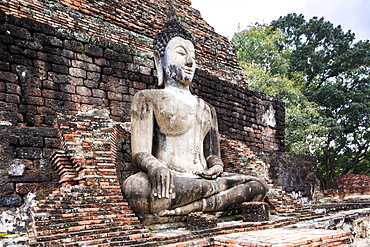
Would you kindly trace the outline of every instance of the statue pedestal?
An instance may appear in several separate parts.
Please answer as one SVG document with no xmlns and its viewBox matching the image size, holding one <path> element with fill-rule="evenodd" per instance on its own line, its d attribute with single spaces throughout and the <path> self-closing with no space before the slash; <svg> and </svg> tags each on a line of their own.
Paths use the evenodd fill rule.
<svg viewBox="0 0 370 247">
<path fill-rule="evenodd" d="M 242 205 L 242 209 L 243 221 L 248 222 L 253 222 L 268 221 L 269 219 L 269 206 L 267 203 L 263 202 L 244 202 Z"/>
<path fill-rule="evenodd" d="M 187 217 L 187 222 L 186 224 L 188 229 L 191 230 L 197 230 L 208 229 L 212 228 L 217 227 L 217 222 L 216 224 L 217 217 L 213 215 L 205 214 L 201 212 L 192 212 L 194 213 L 190 213 Z"/>
</svg>

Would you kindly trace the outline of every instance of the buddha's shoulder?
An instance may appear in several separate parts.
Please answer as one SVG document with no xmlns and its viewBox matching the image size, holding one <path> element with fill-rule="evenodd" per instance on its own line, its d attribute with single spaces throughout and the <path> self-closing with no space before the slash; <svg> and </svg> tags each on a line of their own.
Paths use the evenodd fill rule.
<svg viewBox="0 0 370 247">
<path fill-rule="evenodd" d="M 147 90 L 142 90 L 135 93 L 134 98 L 143 98 L 141 97 L 150 98 L 148 99 L 153 98 L 153 99 L 162 97 L 169 94 L 164 90 L 162 89 L 145 89 Z"/>
</svg>

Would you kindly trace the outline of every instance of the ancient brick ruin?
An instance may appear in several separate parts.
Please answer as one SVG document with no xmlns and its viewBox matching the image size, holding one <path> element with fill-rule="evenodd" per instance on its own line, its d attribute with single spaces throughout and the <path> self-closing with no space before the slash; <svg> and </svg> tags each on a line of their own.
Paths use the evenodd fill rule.
<svg viewBox="0 0 370 247">
<path fill-rule="evenodd" d="M 190 235 L 155 236 L 145 228 L 122 196 L 119 184 L 136 170 L 131 164 L 129 127 L 131 99 L 138 90 L 156 88 L 156 73 L 152 53 L 152 39 L 164 23 L 168 1 L 140 0 L 127 1 L 69 0 L 46 1 L 42 0 L 1 0 L 0 5 L 0 212 L 19 207 L 24 203 L 29 192 L 36 193 L 36 198 L 39 203 L 33 212 L 29 231 L 31 244 L 35 246 L 58 244 L 109 246 L 129 244 L 152 246 L 154 242 L 166 244 L 177 241 L 191 239 Z M 301 157 L 306 163 L 296 162 L 294 168 L 279 160 L 286 160 L 284 141 L 285 118 L 284 105 L 266 95 L 248 90 L 247 81 L 237 61 L 233 47 L 227 39 L 214 32 L 187 0 L 177 0 L 174 5 L 182 23 L 195 36 L 198 67 L 192 88 L 193 92 L 215 107 L 218 117 L 223 161 L 229 171 L 251 174 L 266 178 L 274 188 L 270 194 L 270 200 L 275 206 L 272 211 L 289 212 L 295 209 L 297 201 L 292 199 L 287 192 L 301 191 L 311 197 L 316 181 L 313 175 L 304 176 L 305 171 L 315 169 L 315 160 L 309 157 Z M 267 223 L 241 223 L 237 227 L 223 226 L 208 232 L 200 232 L 205 236 L 272 227 Z M 295 221 L 275 221 L 279 227 Z M 279 154 L 271 159 L 270 153 Z M 209 246 L 218 246 L 206 241 Z M 343 242 L 348 241 L 349 237 L 343 238 Z M 216 239 L 220 244 L 223 239 Z"/>
</svg>

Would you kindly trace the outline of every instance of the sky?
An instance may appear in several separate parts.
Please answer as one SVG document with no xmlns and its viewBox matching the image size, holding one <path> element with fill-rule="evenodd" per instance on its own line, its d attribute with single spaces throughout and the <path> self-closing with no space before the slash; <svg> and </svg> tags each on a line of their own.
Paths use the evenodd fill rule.
<svg viewBox="0 0 370 247">
<path fill-rule="evenodd" d="M 269 24 L 271 21 L 276 20 L 281 16 L 285 16 L 290 13 L 304 14 L 306 21 L 316 16 L 332 23 L 336 26 L 341 25 L 342 29 L 346 32 L 350 29 L 355 34 L 356 41 L 363 40 L 370 40 L 370 0 L 191 0 L 192 7 L 200 11 L 203 19 L 209 23 L 214 28 L 216 32 L 231 39 L 235 32 L 246 29 L 247 27 L 256 23 L 256 22 Z"/>
</svg>

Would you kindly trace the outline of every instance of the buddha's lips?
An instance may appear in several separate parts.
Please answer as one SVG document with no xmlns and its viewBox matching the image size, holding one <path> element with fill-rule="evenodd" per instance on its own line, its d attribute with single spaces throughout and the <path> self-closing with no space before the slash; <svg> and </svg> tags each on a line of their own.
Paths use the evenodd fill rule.
<svg viewBox="0 0 370 247">
<path fill-rule="evenodd" d="M 194 71 L 192 69 L 184 68 L 183 67 L 183 71 L 187 74 L 193 74 Z"/>
</svg>

